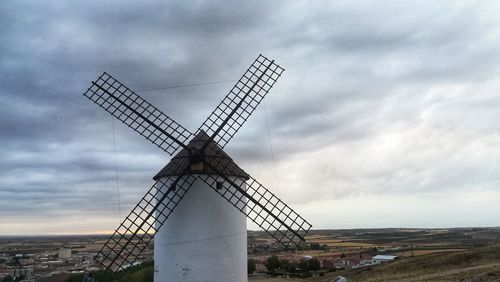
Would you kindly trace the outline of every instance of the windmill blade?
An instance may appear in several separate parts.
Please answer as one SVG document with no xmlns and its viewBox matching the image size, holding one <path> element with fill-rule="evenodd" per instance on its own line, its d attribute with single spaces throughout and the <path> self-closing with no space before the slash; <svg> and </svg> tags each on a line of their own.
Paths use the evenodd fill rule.
<svg viewBox="0 0 500 282">
<path fill-rule="evenodd" d="M 272 87 L 284 70 L 272 60 L 260 55 L 258 57 L 247 70 L 227 95 L 199 128 L 207 133 L 213 141 L 223 148 L 240 128 L 252 113 Z M 203 151 L 206 147 L 207 142 L 201 151 Z"/>
<path fill-rule="evenodd" d="M 217 163 L 213 166 L 209 160 L 203 162 L 218 175 L 203 174 L 199 176 L 205 183 L 211 187 L 224 198 L 280 243 L 287 248 L 294 248 L 301 249 L 301 242 L 305 241 L 304 237 L 308 232 L 312 226 L 303 218 L 251 176 L 249 176 L 247 182 L 239 185 L 219 171 L 225 171 L 232 168 L 227 167 L 224 163 Z"/>
<path fill-rule="evenodd" d="M 104 72 L 83 95 L 88 98 L 122 122 L 137 132 L 151 142 L 170 155 L 177 151 L 179 147 L 184 147 L 187 140 L 192 138 L 193 134 L 170 118 L 145 100 L 108 74 Z"/>
<path fill-rule="evenodd" d="M 161 179 L 153 185 L 107 241 L 97 255 L 95 259 L 98 263 L 108 269 L 115 271 L 125 269 L 134 264 L 151 241 L 155 232 L 160 228 L 186 194 L 196 179 L 194 175 L 182 175 L 174 179 L 167 178 Z"/>
</svg>

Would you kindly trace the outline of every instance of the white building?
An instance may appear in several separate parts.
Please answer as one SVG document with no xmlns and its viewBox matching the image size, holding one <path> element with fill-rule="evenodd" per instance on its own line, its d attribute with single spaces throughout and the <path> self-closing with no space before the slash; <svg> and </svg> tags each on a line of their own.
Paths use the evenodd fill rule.
<svg viewBox="0 0 500 282">
<path fill-rule="evenodd" d="M 33 268 L 29 267 L 25 267 L 21 268 L 16 268 L 11 270 L 10 275 L 15 278 L 22 276 L 24 276 L 25 279 L 31 279 L 33 275 Z"/>
<path fill-rule="evenodd" d="M 389 261 L 393 261 L 393 260 L 398 258 L 398 256 L 386 255 L 377 255 L 372 258 L 372 263 L 375 264 L 376 264 Z"/>
<path fill-rule="evenodd" d="M 65 259 L 70 258 L 72 253 L 71 254 L 71 249 L 67 248 L 60 248 L 58 251 L 58 258 L 63 259 Z"/>
<path fill-rule="evenodd" d="M 342 276 L 338 276 L 336 277 L 332 280 L 330 281 L 333 282 L 347 282 L 347 278 L 346 278 Z"/>
</svg>

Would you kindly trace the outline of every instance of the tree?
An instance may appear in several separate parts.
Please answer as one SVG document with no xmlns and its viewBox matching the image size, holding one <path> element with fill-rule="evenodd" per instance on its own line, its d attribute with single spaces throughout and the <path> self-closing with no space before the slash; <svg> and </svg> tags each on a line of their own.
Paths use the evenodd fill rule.
<svg viewBox="0 0 500 282">
<path fill-rule="evenodd" d="M 12 276 L 9 275 L 0 280 L 0 282 L 14 282 L 14 278 L 13 280 Z"/>
<path fill-rule="evenodd" d="M 313 250 L 325 250 L 327 246 L 328 245 L 323 244 L 323 245 L 318 244 L 320 243 L 310 243 L 310 249 Z"/>
<path fill-rule="evenodd" d="M 286 271 L 290 271 L 290 263 L 287 259 L 283 259 L 281 260 L 280 261 L 280 268 Z"/>
<path fill-rule="evenodd" d="M 309 269 L 314 271 L 315 270 L 319 270 L 320 268 L 320 263 L 318 259 L 317 258 L 313 258 L 308 261 L 309 267 Z"/>
<path fill-rule="evenodd" d="M 299 267 L 301 272 L 302 272 L 310 270 L 308 268 L 307 260 L 306 259 L 302 259 L 298 264 L 298 269 Z"/>
<path fill-rule="evenodd" d="M 7 263 L 8 266 L 21 266 L 21 264 L 19 260 L 19 257 L 13 257 L 10 262 Z"/>
<path fill-rule="evenodd" d="M 97 281 L 102 282 L 110 282 L 115 280 L 114 273 L 110 271 L 97 271 L 99 272 L 92 273 L 92 277 Z"/>
<path fill-rule="evenodd" d="M 84 275 L 82 274 L 73 274 L 71 275 L 65 279 L 65 282 L 82 282 L 82 281 L 84 277 Z"/>
<path fill-rule="evenodd" d="M 254 259 L 248 259 L 248 267 L 247 265 L 248 274 L 251 274 L 255 272 L 256 268 L 256 263 Z"/>
<path fill-rule="evenodd" d="M 297 272 L 298 264 L 295 262 L 290 262 L 287 270 L 292 273 L 296 273 Z"/>
<path fill-rule="evenodd" d="M 273 271 L 279 268 L 280 266 L 280 261 L 278 257 L 274 255 L 270 256 L 272 257 L 267 258 L 265 265 L 266 267 L 269 271 Z"/>
<path fill-rule="evenodd" d="M 26 278 L 25 277 L 24 275 L 21 275 L 15 278 L 15 279 L 10 275 L 7 276 L 0 280 L 0 282 L 13 282 L 22 281 Z"/>
<path fill-rule="evenodd" d="M 320 263 L 318 259 L 316 258 L 312 258 L 310 259 L 305 259 L 301 260 L 298 266 L 303 271 L 310 271 L 319 270 L 320 268 Z"/>
</svg>

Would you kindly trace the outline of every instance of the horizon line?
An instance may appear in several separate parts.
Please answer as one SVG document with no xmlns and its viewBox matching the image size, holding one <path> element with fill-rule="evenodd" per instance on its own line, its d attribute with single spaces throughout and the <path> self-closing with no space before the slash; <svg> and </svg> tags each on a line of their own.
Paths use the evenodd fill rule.
<svg viewBox="0 0 500 282">
<path fill-rule="evenodd" d="M 409 230 L 413 229 L 418 230 L 427 230 L 438 229 L 436 230 L 445 229 L 461 229 L 478 228 L 482 228 L 499 229 L 500 225 L 498 226 L 467 226 L 445 227 L 368 227 L 346 228 L 326 228 L 310 229 L 310 231 L 326 231 L 330 230 L 334 231 L 349 230 L 371 230 L 394 229 Z M 0 238 L 17 237 L 62 237 L 85 236 L 110 236 L 115 232 L 98 232 L 93 233 L 53 233 L 31 234 L 0 234 Z M 247 229 L 247 232 L 266 232 L 263 230 L 257 230 Z M 150 233 L 148 234 L 154 235 L 154 233 Z"/>
</svg>

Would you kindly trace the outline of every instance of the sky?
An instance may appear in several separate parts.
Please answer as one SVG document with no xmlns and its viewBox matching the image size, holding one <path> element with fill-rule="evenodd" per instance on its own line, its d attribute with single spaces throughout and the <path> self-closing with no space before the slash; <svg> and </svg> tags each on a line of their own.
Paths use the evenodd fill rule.
<svg viewBox="0 0 500 282">
<path fill-rule="evenodd" d="M 109 73 L 182 125 L 194 132 L 228 92 L 259 53 L 273 59 L 286 70 L 264 101 L 225 149 L 240 166 L 303 216 L 316 228 L 422 227 L 500 226 L 500 168 L 498 164 L 500 149 L 500 4 L 496 1 L 141 1 L 133 3 L 114 1 L 81 1 L 71 4 L 60 1 L 0 1 L 0 235 L 104 233 L 114 229 L 153 183 L 152 178 L 171 158 L 81 95 L 104 70 Z M 147 91 L 151 89 L 218 81 L 214 84 Z"/>
</svg>

